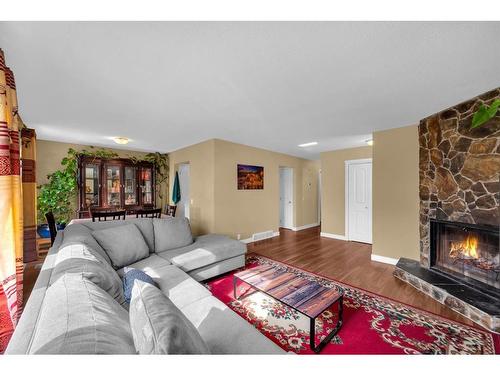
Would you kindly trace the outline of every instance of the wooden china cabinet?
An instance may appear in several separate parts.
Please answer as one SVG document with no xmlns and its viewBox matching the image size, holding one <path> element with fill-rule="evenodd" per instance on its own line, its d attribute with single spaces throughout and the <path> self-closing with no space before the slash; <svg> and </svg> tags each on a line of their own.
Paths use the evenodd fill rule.
<svg viewBox="0 0 500 375">
<path fill-rule="evenodd" d="M 139 162 L 135 163 L 129 159 L 103 159 L 92 157 L 80 157 L 78 163 L 78 173 L 79 207 L 78 214 L 80 218 L 86 218 L 90 216 L 90 208 L 101 209 L 124 209 L 131 213 L 138 209 L 155 208 L 154 180 L 155 172 L 153 164 L 146 162 Z"/>
</svg>

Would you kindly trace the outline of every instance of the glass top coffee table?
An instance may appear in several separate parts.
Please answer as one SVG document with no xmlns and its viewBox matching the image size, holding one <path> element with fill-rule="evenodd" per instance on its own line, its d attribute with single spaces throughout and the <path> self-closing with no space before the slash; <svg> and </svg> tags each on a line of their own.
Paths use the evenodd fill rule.
<svg viewBox="0 0 500 375">
<path fill-rule="evenodd" d="M 238 282 L 242 282 L 259 291 L 264 293 L 269 296 L 304 315 L 310 319 L 310 347 L 315 353 L 319 353 L 324 347 L 339 331 L 342 325 L 343 309 L 343 289 L 337 286 L 329 287 L 322 286 L 317 282 L 305 279 L 293 273 L 275 267 L 271 265 L 261 265 L 254 268 L 235 273 L 233 278 L 234 298 L 238 300 L 237 291 Z M 338 320 L 335 327 L 320 343 L 316 345 L 315 334 L 315 319 L 326 310 L 334 306 L 338 303 Z"/>
</svg>

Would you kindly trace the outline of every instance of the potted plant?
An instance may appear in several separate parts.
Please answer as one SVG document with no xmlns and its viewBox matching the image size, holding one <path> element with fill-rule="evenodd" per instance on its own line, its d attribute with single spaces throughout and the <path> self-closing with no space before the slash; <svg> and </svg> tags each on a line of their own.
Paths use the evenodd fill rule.
<svg viewBox="0 0 500 375">
<path fill-rule="evenodd" d="M 57 228 L 59 230 L 63 229 L 73 216 L 74 210 L 74 205 L 77 189 L 77 158 L 78 154 L 75 150 L 70 148 L 67 156 L 62 159 L 61 164 L 63 168 L 47 176 L 49 181 L 45 184 L 39 186 L 38 196 L 37 200 L 38 206 L 38 223 L 45 223 L 38 225 L 38 234 L 42 237 L 51 237 L 46 222 L 45 213 L 52 211 L 56 220 Z"/>
</svg>

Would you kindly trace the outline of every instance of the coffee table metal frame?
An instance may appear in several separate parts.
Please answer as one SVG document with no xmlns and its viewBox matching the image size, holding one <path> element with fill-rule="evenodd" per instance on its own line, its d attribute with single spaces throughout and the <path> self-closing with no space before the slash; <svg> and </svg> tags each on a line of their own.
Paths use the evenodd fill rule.
<svg viewBox="0 0 500 375">
<path fill-rule="evenodd" d="M 234 297 L 237 301 L 241 296 L 237 297 L 237 282 L 239 281 L 250 286 L 251 288 L 263 293 L 303 315 L 307 316 L 310 320 L 310 349 L 316 353 L 319 353 L 341 329 L 343 322 L 343 289 L 339 287 L 336 287 L 339 292 L 339 297 L 315 316 L 310 316 L 302 312 L 295 307 L 288 304 L 273 296 L 266 291 L 255 286 L 238 277 L 234 273 L 233 278 L 233 289 Z M 315 341 L 316 329 L 315 325 L 316 319 L 319 316 L 325 311 L 330 309 L 338 302 L 338 320 L 334 329 L 317 345 Z"/>
</svg>

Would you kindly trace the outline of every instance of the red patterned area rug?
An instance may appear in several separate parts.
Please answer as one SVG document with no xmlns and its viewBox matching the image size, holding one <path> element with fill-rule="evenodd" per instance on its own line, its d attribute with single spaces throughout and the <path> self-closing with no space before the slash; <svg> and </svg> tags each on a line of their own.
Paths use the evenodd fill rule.
<svg viewBox="0 0 500 375">
<path fill-rule="evenodd" d="M 252 256 L 247 259 L 246 269 L 266 264 L 317 282 L 324 286 L 338 285 L 344 289 L 344 306 L 343 325 L 340 331 L 322 350 L 320 354 L 500 354 L 500 335 L 495 334 L 444 318 L 369 292 L 260 256 Z M 293 351 L 299 354 L 312 354 L 309 345 L 309 335 L 310 319 L 260 292 L 247 293 L 249 288 L 246 284 L 238 285 L 239 301 L 233 298 L 233 274 L 241 269 L 209 281 L 206 285 L 216 297 L 253 325 L 265 335 L 287 351 Z M 337 321 L 337 312 L 326 310 L 316 321 L 316 343 L 325 338 Z"/>
</svg>

